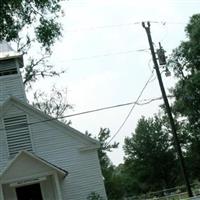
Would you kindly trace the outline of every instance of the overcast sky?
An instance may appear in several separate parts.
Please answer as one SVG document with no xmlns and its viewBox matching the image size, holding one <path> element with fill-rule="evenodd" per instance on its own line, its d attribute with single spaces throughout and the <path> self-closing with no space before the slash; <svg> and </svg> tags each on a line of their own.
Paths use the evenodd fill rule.
<svg viewBox="0 0 200 200">
<path fill-rule="evenodd" d="M 153 68 L 149 47 L 145 31 L 141 25 L 141 21 L 152 21 L 151 27 L 152 37 L 156 48 L 160 41 L 169 55 L 173 49 L 179 45 L 180 41 L 185 39 L 184 28 L 188 21 L 190 16 L 199 12 L 200 6 L 200 0 L 111 0 L 72 0 L 63 2 L 63 8 L 65 15 L 61 20 L 63 27 L 63 38 L 57 42 L 53 50 L 53 55 L 50 61 L 59 69 L 65 69 L 66 73 L 59 78 L 43 81 L 42 85 L 55 85 L 60 88 L 67 88 L 68 92 L 67 96 L 69 103 L 74 104 L 74 110 L 67 113 L 75 113 L 108 106 L 135 101 L 150 75 Z M 72 120 L 72 126 L 82 132 L 89 131 L 94 136 L 98 134 L 100 127 L 111 129 L 111 135 L 115 134 L 130 110 L 132 106 L 128 106 L 69 118 Z M 108 154 L 115 165 L 123 162 L 123 155 L 122 147 L 125 137 L 130 136 L 134 130 L 138 120 L 142 116 L 149 117 L 158 112 L 161 101 L 142 106 L 136 106 L 131 115 L 124 126 L 114 139 L 114 141 L 120 142 L 120 148 Z M 141 99 L 149 99 L 161 96 L 160 90 L 158 86 L 157 80 L 153 78 L 142 95 Z M 172 77 L 163 77 L 166 88 L 173 86 L 174 82 Z M 35 85 L 35 89 L 43 89 L 41 82 Z"/>
</svg>

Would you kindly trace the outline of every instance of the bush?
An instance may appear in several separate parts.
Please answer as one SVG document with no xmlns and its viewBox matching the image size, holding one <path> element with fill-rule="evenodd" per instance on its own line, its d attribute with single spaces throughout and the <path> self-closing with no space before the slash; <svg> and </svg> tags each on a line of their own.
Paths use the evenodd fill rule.
<svg viewBox="0 0 200 200">
<path fill-rule="evenodd" d="M 88 195 L 87 200 L 104 200 L 99 194 L 95 192 L 92 192 Z"/>
</svg>

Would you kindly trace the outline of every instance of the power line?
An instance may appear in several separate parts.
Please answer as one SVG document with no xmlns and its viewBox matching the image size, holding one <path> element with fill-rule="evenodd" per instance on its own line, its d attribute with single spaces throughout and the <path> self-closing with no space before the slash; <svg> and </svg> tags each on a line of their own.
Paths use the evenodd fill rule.
<svg viewBox="0 0 200 200">
<path fill-rule="evenodd" d="M 124 51 L 114 52 L 108 53 L 97 55 L 83 57 L 73 58 L 66 61 L 76 61 L 89 59 L 93 59 L 101 57 L 115 56 L 116 55 L 128 54 L 136 52 L 142 52 L 149 51 L 149 49 L 145 48 L 147 49 L 144 49 L 130 50 Z"/>
<path fill-rule="evenodd" d="M 175 22 L 171 21 L 172 22 L 168 21 L 148 21 L 151 23 L 165 25 L 184 25 L 188 23 L 186 22 L 177 22 L 173 21 Z"/>
<path fill-rule="evenodd" d="M 156 97 L 158 98 L 147 99 L 143 99 L 141 103 L 139 103 L 139 101 L 130 102 L 121 104 L 119 104 L 111 106 L 104 107 L 96 109 L 80 112 L 68 115 L 57 117 L 53 118 L 53 117 L 49 119 L 37 121 L 36 122 L 28 123 L 18 124 L 20 125 L 15 126 L 15 128 L 18 127 L 16 128 L 21 128 L 25 126 L 37 124 L 42 123 L 44 123 L 57 120 L 71 117 L 78 116 L 86 114 L 88 114 L 101 111 L 106 110 L 122 107 L 132 105 L 132 104 L 141 106 L 144 105 L 151 103 L 154 101 L 157 101 L 162 99 L 162 97 Z M 1 130 L 6 130 L 5 128 L 1 128 L 0 130 L 3 131 Z M 174 96 L 170 96 L 168 97 L 172 97 Z"/>
<path fill-rule="evenodd" d="M 149 51 L 149 49 L 145 48 L 147 49 L 141 49 L 131 50 L 115 52 L 108 53 L 97 55 L 88 56 L 82 57 L 72 58 L 66 61 L 76 61 L 83 60 L 94 59 L 102 57 L 106 57 L 118 55 L 128 54 L 136 52 L 142 52 Z M 96 26 L 82 29 L 78 29 L 81 30 L 90 30 L 106 28 L 110 28 L 119 27 L 135 25 L 141 24 L 141 22 L 132 22 L 134 23 L 120 24 L 106 25 L 100 26 Z M 168 24 L 174 25 L 181 24 L 188 24 L 185 22 L 177 22 L 159 21 L 149 21 L 152 23 L 156 24 L 160 24 L 164 26 Z M 74 30 L 74 31 L 78 31 L 79 30 Z M 69 32 L 68 30 L 67 32 Z"/>
<path fill-rule="evenodd" d="M 117 24 L 105 25 L 97 26 L 85 27 L 77 29 L 71 30 L 66 30 L 66 32 L 72 32 L 89 31 L 94 31 L 99 29 L 103 29 L 118 28 L 130 26 L 139 25 L 142 23 L 140 22 L 134 22 L 132 23 Z M 151 23 L 165 25 L 184 25 L 188 23 L 186 22 L 180 22 L 176 21 L 178 22 L 172 21 L 150 21 Z"/>
<path fill-rule="evenodd" d="M 129 26 L 138 25 L 142 23 L 140 22 L 132 22 L 134 23 L 119 24 L 104 25 L 100 26 L 94 26 L 83 28 L 71 30 L 67 30 L 66 32 L 72 32 L 87 31 L 92 31 L 96 29 L 100 29 L 115 28 Z"/>
<path fill-rule="evenodd" d="M 137 105 L 139 100 L 147 86 L 151 80 L 154 74 L 154 70 L 153 70 L 150 76 L 145 84 L 136 100 L 132 107 L 125 118 L 120 126 L 116 132 L 111 138 L 108 142 L 107 145 L 111 144 L 110 143 L 117 135 L 121 130 L 127 121 L 136 105 Z"/>
</svg>

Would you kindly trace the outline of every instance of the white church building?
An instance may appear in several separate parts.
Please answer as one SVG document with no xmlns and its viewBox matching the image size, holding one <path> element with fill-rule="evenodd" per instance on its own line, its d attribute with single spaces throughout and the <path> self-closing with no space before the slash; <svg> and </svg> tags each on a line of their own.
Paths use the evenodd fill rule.
<svg viewBox="0 0 200 200">
<path fill-rule="evenodd" d="M 90 138 L 69 126 L 51 118 L 51 117 L 36 109 L 28 103 L 25 92 L 20 70 L 23 66 L 23 57 L 12 49 L 7 43 L 3 42 L 0 45 L 0 200 L 87 200 L 88 195 L 92 192 L 97 193 L 106 200 L 106 195 L 97 152 L 99 144 L 96 140 Z"/>
</svg>

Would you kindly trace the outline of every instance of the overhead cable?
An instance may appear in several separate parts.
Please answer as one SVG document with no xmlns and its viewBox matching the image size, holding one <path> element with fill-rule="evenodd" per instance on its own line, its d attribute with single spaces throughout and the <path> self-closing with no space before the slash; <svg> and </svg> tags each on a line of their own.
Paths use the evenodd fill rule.
<svg viewBox="0 0 200 200">
<path fill-rule="evenodd" d="M 25 126 L 37 124 L 44 123 L 52 121 L 55 121 L 61 119 L 72 117 L 88 114 L 101 111 L 117 108 L 131 105 L 135 104 L 140 106 L 148 104 L 154 101 L 157 101 L 162 99 L 162 97 L 156 97 L 158 98 L 147 99 L 141 100 L 141 103 L 138 101 L 131 102 L 120 104 L 115 105 L 111 106 L 104 107 L 96 109 L 80 112 L 76 113 L 63 116 L 53 118 L 52 116 L 50 119 L 49 119 L 37 121 L 36 122 L 26 123 L 20 124 L 18 127 L 20 128 Z M 0 128 L 0 130 L 5 130 L 4 128 Z M 170 97 L 174 97 L 172 96 L 167 96 Z"/>
<path fill-rule="evenodd" d="M 89 56 L 74 58 L 67 60 L 68 61 L 76 61 L 89 59 L 93 59 L 101 57 L 105 57 L 119 55 L 128 54 L 136 52 L 148 52 L 149 50 L 147 47 L 146 49 L 142 49 L 130 50 L 125 51 L 113 52 L 102 54 Z"/>
<path fill-rule="evenodd" d="M 142 89 L 137 98 L 135 102 L 125 118 L 120 126 L 117 130 L 116 132 L 111 138 L 108 142 L 107 145 L 109 145 L 111 141 L 115 138 L 124 126 L 131 114 L 133 110 L 138 103 L 139 100 L 147 86 L 151 80 L 154 74 L 154 70 L 153 70 L 150 76 Z"/>
<path fill-rule="evenodd" d="M 84 27 L 76 29 L 68 30 L 65 31 L 68 32 L 73 32 L 88 31 L 92 31 L 100 29 L 101 29 L 118 28 L 130 26 L 136 25 L 140 25 L 141 24 L 141 20 L 140 22 L 138 21 L 139 22 L 126 23 L 118 24 L 102 25 L 98 26 Z M 188 23 L 186 22 L 166 21 L 149 21 L 149 22 L 154 24 L 169 25 L 184 25 Z"/>
</svg>

